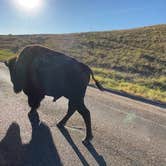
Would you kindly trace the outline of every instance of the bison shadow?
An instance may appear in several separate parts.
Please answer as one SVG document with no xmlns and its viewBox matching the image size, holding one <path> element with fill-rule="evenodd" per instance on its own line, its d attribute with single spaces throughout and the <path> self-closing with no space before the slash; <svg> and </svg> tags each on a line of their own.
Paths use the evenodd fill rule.
<svg viewBox="0 0 166 166">
<path fill-rule="evenodd" d="M 68 142 L 77 155 L 80 160 L 82 164 L 82 165 L 87 166 L 89 166 L 88 162 L 86 160 L 83 155 L 74 142 L 68 131 L 65 127 L 58 127 L 60 131 Z M 98 154 L 98 153 L 94 147 L 91 143 L 92 142 L 87 142 L 89 143 L 84 144 L 87 149 L 96 161 L 98 165 L 102 166 L 106 166 L 106 162 L 103 157 L 103 156 Z"/>
<path fill-rule="evenodd" d="M 0 145 L 0 165 L 3 166 L 55 166 L 59 166 L 63 165 L 60 158 L 57 150 L 53 140 L 51 132 L 49 128 L 45 123 L 41 122 L 39 124 L 39 119 L 38 114 L 34 114 L 33 113 L 32 118 L 30 114 L 29 118 L 32 128 L 32 137 L 29 143 L 27 144 L 23 144 L 21 139 L 20 132 L 20 128 L 18 124 L 14 122 L 10 125 L 4 138 L 1 140 Z M 64 127 L 59 128 L 59 129 L 68 142 L 75 152 L 83 165 L 87 166 L 89 165 L 85 158 L 74 142 L 70 135 L 68 131 L 65 127 Z M 85 144 L 85 146 L 94 158 L 98 164 L 99 165 L 104 166 L 107 164 L 106 163 L 103 157 L 97 153 L 97 152 L 91 143 L 90 142 L 87 144 Z"/>
<path fill-rule="evenodd" d="M 23 166 L 21 165 L 28 166 L 53 166 L 58 165 L 58 166 L 62 165 L 59 155 L 55 146 L 53 142 L 53 139 L 49 128 L 45 123 L 41 122 L 40 125 L 32 126 L 32 137 L 29 143 L 27 144 L 22 144 L 20 133 L 20 128 L 18 124 L 16 123 L 12 123 L 8 129 L 6 135 L 0 143 L 0 165 L 5 166 Z"/>
</svg>

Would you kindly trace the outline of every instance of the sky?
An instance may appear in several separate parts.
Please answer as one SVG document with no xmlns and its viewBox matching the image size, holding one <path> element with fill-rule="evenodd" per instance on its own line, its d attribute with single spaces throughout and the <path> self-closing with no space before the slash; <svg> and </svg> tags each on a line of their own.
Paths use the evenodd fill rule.
<svg viewBox="0 0 166 166">
<path fill-rule="evenodd" d="M 28 4 L 27 0 L 0 0 L 0 18 L 1 22 L 0 27 L 0 34 L 52 34 L 73 33 L 78 32 L 99 31 L 112 30 L 127 29 L 146 26 L 158 24 L 166 24 L 166 0 L 101 0 L 34 0 L 37 4 Z"/>
</svg>

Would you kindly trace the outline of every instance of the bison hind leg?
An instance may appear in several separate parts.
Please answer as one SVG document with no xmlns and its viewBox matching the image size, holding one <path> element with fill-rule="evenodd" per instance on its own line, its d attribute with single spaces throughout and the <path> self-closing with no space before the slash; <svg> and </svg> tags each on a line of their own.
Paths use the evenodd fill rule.
<svg viewBox="0 0 166 166">
<path fill-rule="evenodd" d="M 84 145 L 85 144 L 92 140 L 93 138 L 92 130 L 91 125 L 91 117 L 90 112 L 85 105 L 83 100 L 81 100 L 81 101 L 77 103 L 77 109 L 79 113 L 80 113 L 84 120 L 86 127 L 86 136 L 84 140 L 83 141 Z"/>
</svg>

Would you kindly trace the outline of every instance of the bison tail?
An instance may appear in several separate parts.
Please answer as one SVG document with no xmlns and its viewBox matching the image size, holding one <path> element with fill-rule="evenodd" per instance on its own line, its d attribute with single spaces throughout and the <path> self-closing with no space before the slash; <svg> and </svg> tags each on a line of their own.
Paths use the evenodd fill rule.
<svg viewBox="0 0 166 166">
<path fill-rule="evenodd" d="M 100 82 L 95 79 L 93 71 L 86 65 L 80 62 L 81 66 L 83 67 L 84 71 L 86 71 L 91 74 L 92 78 L 94 81 L 99 90 L 104 91 L 105 90 L 103 86 L 99 83 Z"/>
<path fill-rule="evenodd" d="M 99 83 L 100 82 L 96 80 L 94 76 L 93 71 L 90 69 L 91 74 L 92 78 L 94 81 L 96 85 L 99 89 L 99 90 L 104 91 L 105 90 L 103 86 Z"/>
</svg>

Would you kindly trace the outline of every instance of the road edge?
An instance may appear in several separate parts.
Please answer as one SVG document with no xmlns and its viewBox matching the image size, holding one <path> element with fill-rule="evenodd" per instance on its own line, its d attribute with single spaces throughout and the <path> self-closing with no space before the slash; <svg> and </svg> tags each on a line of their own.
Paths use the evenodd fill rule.
<svg viewBox="0 0 166 166">
<path fill-rule="evenodd" d="M 149 99 L 139 96 L 127 93 L 127 92 L 120 91 L 106 88 L 104 88 L 104 91 L 115 94 L 121 96 L 129 98 L 134 100 L 143 102 L 149 104 L 160 107 L 166 109 L 166 103 L 164 102 L 155 101 L 150 99 Z M 87 85 L 96 89 L 98 89 L 95 85 L 91 84 Z"/>
</svg>

